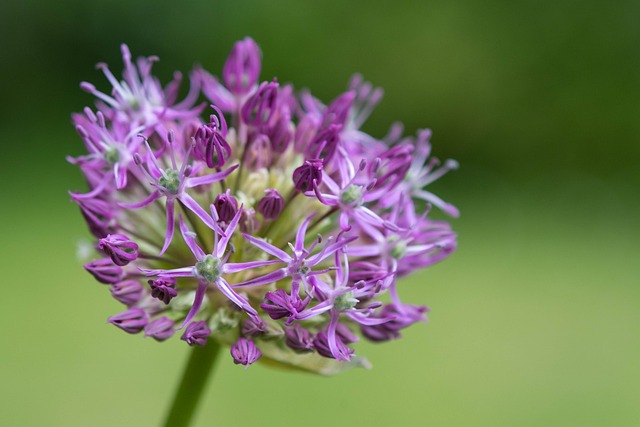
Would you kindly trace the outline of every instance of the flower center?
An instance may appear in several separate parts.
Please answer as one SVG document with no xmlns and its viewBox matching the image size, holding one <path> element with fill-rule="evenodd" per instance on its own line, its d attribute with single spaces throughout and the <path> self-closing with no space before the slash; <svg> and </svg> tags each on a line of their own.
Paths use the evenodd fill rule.
<svg viewBox="0 0 640 427">
<path fill-rule="evenodd" d="M 180 175 L 180 171 L 173 169 L 166 169 L 164 175 L 159 179 L 158 183 L 165 188 L 172 194 L 177 194 L 179 190 L 181 182 Z"/>
<path fill-rule="evenodd" d="M 105 160 L 111 164 L 114 164 L 120 160 L 120 152 L 115 146 L 111 145 L 104 150 L 103 156 Z"/>
<path fill-rule="evenodd" d="M 340 199 L 343 204 L 348 205 L 354 204 L 356 202 L 362 197 L 363 187 L 358 185 L 351 184 L 345 189 L 344 189 L 340 195 Z"/>
<path fill-rule="evenodd" d="M 353 292 L 347 292 L 336 297 L 334 301 L 334 307 L 340 310 L 347 310 L 355 307 L 359 300 L 353 297 Z"/>
<path fill-rule="evenodd" d="M 405 254 L 407 250 L 407 246 L 406 242 L 402 241 L 399 241 L 392 247 L 389 253 L 390 253 L 391 257 L 398 259 L 402 258 Z"/>
<path fill-rule="evenodd" d="M 196 263 L 195 267 L 197 275 L 205 279 L 210 283 L 214 283 L 220 276 L 220 268 L 221 260 L 211 255 L 206 255 L 202 260 Z"/>
</svg>

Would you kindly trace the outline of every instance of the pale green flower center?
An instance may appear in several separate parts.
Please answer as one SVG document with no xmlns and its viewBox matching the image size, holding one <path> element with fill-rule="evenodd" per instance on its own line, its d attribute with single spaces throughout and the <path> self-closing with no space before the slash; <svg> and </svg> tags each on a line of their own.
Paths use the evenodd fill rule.
<svg viewBox="0 0 640 427">
<path fill-rule="evenodd" d="M 172 194 L 177 194 L 181 183 L 180 176 L 180 171 L 173 169 L 166 169 L 164 175 L 159 179 L 158 183 L 165 188 Z"/>
<path fill-rule="evenodd" d="M 362 197 L 363 191 L 363 187 L 356 185 L 352 184 L 342 191 L 340 195 L 340 199 L 343 204 L 348 205 L 352 204 L 358 201 Z"/>
<path fill-rule="evenodd" d="M 196 263 L 195 267 L 198 275 L 206 280 L 210 283 L 214 283 L 221 275 L 220 268 L 221 260 L 211 255 L 206 255 L 202 260 Z"/>
<path fill-rule="evenodd" d="M 353 297 L 353 292 L 347 292 L 336 297 L 334 301 L 334 307 L 340 310 L 347 310 L 355 307 L 359 300 Z"/>
</svg>

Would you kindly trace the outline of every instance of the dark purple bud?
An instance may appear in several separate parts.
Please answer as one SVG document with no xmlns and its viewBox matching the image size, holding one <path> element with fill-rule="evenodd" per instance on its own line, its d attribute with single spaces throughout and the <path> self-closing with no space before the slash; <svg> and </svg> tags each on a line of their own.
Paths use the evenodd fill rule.
<svg viewBox="0 0 640 427">
<path fill-rule="evenodd" d="M 290 144 L 293 138 L 293 133 L 290 124 L 290 117 L 287 115 L 283 115 L 277 121 L 274 126 L 270 129 L 268 134 L 271 148 L 275 153 L 282 153 L 286 151 Z"/>
<path fill-rule="evenodd" d="M 234 360 L 234 363 L 243 365 L 247 367 L 255 362 L 262 356 L 262 352 L 258 349 L 253 340 L 241 337 L 236 343 L 231 346 L 230 352 Z"/>
<path fill-rule="evenodd" d="M 174 278 L 166 277 L 160 277 L 154 280 L 149 280 L 148 283 L 151 289 L 151 293 L 152 297 L 162 301 L 167 305 L 171 300 L 171 299 L 177 296 L 176 284 L 176 280 Z"/>
<path fill-rule="evenodd" d="M 138 245 L 126 236 L 121 234 L 111 234 L 106 237 L 99 240 L 99 247 L 105 254 L 109 256 L 116 265 L 121 266 L 125 266 L 130 262 L 136 260 L 138 256 Z"/>
<path fill-rule="evenodd" d="M 114 325 L 128 333 L 134 334 L 139 332 L 144 328 L 147 323 L 147 316 L 144 310 L 137 307 L 133 307 L 123 312 L 108 318 L 108 322 Z"/>
<path fill-rule="evenodd" d="M 285 329 L 285 342 L 287 346 L 293 350 L 298 353 L 304 353 L 313 351 L 313 337 L 311 333 L 306 329 L 302 327 L 298 324 L 296 324 L 291 328 Z"/>
<path fill-rule="evenodd" d="M 149 336 L 153 338 L 157 341 L 163 341 L 169 338 L 173 335 L 175 331 L 174 326 L 174 322 L 166 317 L 160 317 L 147 324 L 144 328 L 145 334 L 145 338 Z"/>
<path fill-rule="evenodd" d="M 282 289 L 278 289 L 274 292 L 266 292 L 264 302 L 259 306 L 274 320 L 292 316 L 304 310 L 310 301 L 310 297 L 308 297 L 303 300 L 296 294 L 292 296 Z"/>
<path fill-rule="evenodd" d="M 388 304 L 381 309 L 381 317 L 389 317 L 393 319 L 383 324 L 389 329 L 398 331 L 412 325 L 417 322 L 422 321 L 427 321 L 427 317 L 423 314 L 429 311 L 428 307 L 424 306 L 417 306 L 405 304 L 398 305 L 396 304 Z"/>
<path fill-rule="evenodd" d="M 322 331 L 317 334 L 313 341 L 314 347 L 319 354 L 324 357 L 337 359 L 342 360 L 349 360 L 352 354 L 354 353 L 352 349 L 347 346 L 341 339 L 339 336 L 336 336 L 337 355 L 334 355 L 331 350 L 329 345 L 329 341 L 326 332 Z"/>
<path fill-rule="evenodd" d="M 340 133 L 342 126 L 333 124 L 325 129 L 318 132 L 314 138 L 313 138 L 305 151 L 305 156 L 308 158 L 318 158 L 323 159 L 325 163 L 328 163 L 333 157 L 340 141 Z"/>
<path fill-rule="evenodd" d="M 217 107 L 213 107 L 216 111 L 220 118 L 212 113 L 209 124 L 200 126 L 195 133 L 194 138 L 195 143 L 194 152 L 195 157 L 206 162 L 207 166 L 211 168 L 218 168 L 224 165 L 231 154 L 231 149 L 225 138 L 227 127 L 224 116 Z"/>
<path fill-rule="evenodd" d="M 378 325 L 361 325 L 361 331 L 364 337 L 373 342 L 383 342 L 399 338 L 402 335 L 396 330 L 392 330 L 387 327 L 383 324 Z"/>
<path fill-rule="evenodd" d="M 223 68 L 223 77 L 226 87 L 235 95 L 242 95 L 247 93 L 257 82 L 260 74 L 261 66 L 261 57 L 259 47 L 251 38 L 248 37 L 243 40 L 236 42 Z"/>
<path fill-rule="evenodd" d="M 84 268 L 100 282 L 106 284 L 112 284 L 121 281 L 124 275 L 122 268 L 113 264 L 112 260 L 108 258 L 101 259 L 92 261 L 84 265 Z"/>
<path fill-rule="evenodd" d="M 323 160 L 319 159 L 313 159 L 311 160 L 305 160 L 303 165 L 294 170 L 293 175 L 293 180 L 295 188 L 299 191 L 304 192 L 312 190 L 314 180 L 319 185 L 322 181 Z"/>
<path fill-rule="evenodd" d="M 215 208 L 219 218 L 219 220 L 228 223 L 231 221 L 236 214 L 238 209 L 238 202 L 234 197 L 230 195 L 230 191 L 228 188 L 225 193 L 220 193 L 216 198 L 213 204 Z"/>
<path fill-rule="evenodd" d="M 143 292 L 143 287 L 138 280 L 127 280 L 112 284 L 110 290 L 113 297 L 120 302 L 128 306 L 130 306 L 138 302 L 142 298 Z"/>
<path fill-rule="evenodd" d="M 274 219 L 278 217 L 282 211 L 284 207 L 284 200 L 277 190 L 272 189 L 265 190 L 266 195 L 258 202 L 257 209 L 263 216 L 266 219 Z"/>
<path fill-rule="evenodd" d="M 263 335 L 267 331 L 267 327 L 263 321 L 256 321 L 256 318 L 250 317 L 243 321 L 242 326 L 242 334 L 246 336 L 253 337 L 257 337 Z"/>
<path fill-rule="evenodd" d="M 255 93 L 243 104 L 241 111 L 241 117 L 244 122 L 257 128 L 261 128 L 267 126 L 271 121 L 273 115 L 276 109 L 278 90 L 278 84 L 275 82 L 263 82 Z"/>
<path fill-rule="evenodd" d="M 96 198 L 85 198 L 77 197 L 80 195 L 71 194 L 72 200 L 79 205 L 82 214 L 88 226 L 90 231 L 95 237 L 100 238 L 105 237 L 113 229 L 112 224 L 114 216 L 114 207 L 109 203 L 103 200 Z"/>
<path fill-rule="evenodd" d="M 198 321 L 190 323 L 186 328 L 182 336 L 181 339 L 187 342 L 191 346 L 197 345 L 199 346 L 203 346 L 206 344 L 211 331 L 207 325 L 205 321 Z"/>
</svg>

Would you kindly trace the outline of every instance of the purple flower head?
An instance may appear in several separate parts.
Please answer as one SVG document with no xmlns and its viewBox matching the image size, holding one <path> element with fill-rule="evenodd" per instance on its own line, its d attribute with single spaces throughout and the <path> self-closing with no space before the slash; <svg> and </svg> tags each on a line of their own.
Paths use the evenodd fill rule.
<svg viewBox="0 0 640 427">
<path fill-rule="evenodd" d="M 298 353 L 303 353 L 312 352 L 314 349 L 313 340 L 313 336 L 309 331 L 298 324 L 294 324 L 293 327 L 285 329 L 285 344 L 294 351 Z"/>
<path fill-rule="evenodd" d="M 147 315 L 143 309 L 137 307 L 133 307 L 123 312 L 108 318 L 108 322 L 114 325 L 128 333 L 135 334 L 141 331 L 148 323 Z"/>
<path fill-rule="evenodd" d="M 231 52 L 224 65 L 223 72 L 223 77 L 225 85 L 234 95 L 244 95 L 253 89 L 257 83 L 261 69 L 261 55 L 260 50 L 256 43 L 250 38 L 246 37 L 245 39 L 235 43 Z"/>
<path fill-rule="evenodd" d="M 243 122 L 254 127 L 259 129 L 264 128 L 269 125 L 276 109 L 278 94 L 278 83 L 274 81 L 272 82 L 263 82 L 256 91 L 245 103 L 242 107 L 241 114 Z"/>
<path fill-rule="evenodd" d="M 213 204 L 218 215 L 220 221 L 227 223 L 231 221 L 234 218 L 238 211 L 238 203 L 236 199 L 230 194 L 229 188 L 225 193 L 221 193 L 217 195 L 215 200 Z"/>
<path fill-rule="evenodd" d="M 262 352 L 258 349 L 253 340 L 241 337 L 236 343 L 231 346 L 230 352 L 233 358 L 235 364 L 240 364 L 246 367 L 254 363 L 262 356 Z"/>
<path fill-rule="evenodd" d="M 264 354 L 272 364 L 285 364 L 325 374 L 367 364 L 350 347 L 362 337 L 377 342 L 398 338 L 404 328 L 426 319 L 426 308 L 403 303 L 399 295 L 402 277 L 442 260 L 456 249 L 456 236 L 448 222 L 431 218 L 431 205 L 457 217 L 457 209 L 430 192 L 429 185 L 457 166 L 453 160 L 441 162 L 431 155 L 430 131 L 421 129 L 415 137 L 404 136 L 402 124 L 393 123 L 387 135 L 373 136 L 360 129 L 382 97 L 382 91 L 356 74 L 345 92 L 326 104 L 306 90 L 297 93 L 291 84 L 279 84 L 277 79 L 260 83 L 261 53 L 255 42 L 248 37 L 234 45 L 219 78 L 198 67 L 189 75 L 190 87 L 184 100 L 179 100 L 183 75 L 177 72 L 166 87 L 150 72 L 157 57 L 133 59 L 127 47 L 122 45 L 124 71 L 119 79 L 103 64 L 99 65 L 112 88 L 103 92 L 88 82 L 80 86 L 97 97 L 96 104 L 71 116 L 85 153 L 67 160 L 79 168 L 88 189 L 71 193 L 94 238 L 90 248 L 101 254 L 83 267 L 101 283 L 109 284 L 112 295 L 129 309 L 108 320 L 129 333 L 141 332 L 159 342 L 171 338 L 178 329 L 188 345 L 205 345 L 209 337 L 221 343 L 240 337 L 230 348 L 235 363 L 247 366 Z M 195 105 L 201 93 L 211 101 L 210 115 L 201 116 L 206 104 Z M 173 239 L 178 226 L 182 238 Z M 140 279 L 147 276 L 148 288 Z"/>
<path fill-rule="evenodd" d="M 113 264 L 112 260 L 108 258 L 94 260 L 84 265 L 84 267 L 95 279 L 104 284 L 113 284 L 121 281 L 124 276 L 124 272 L 122 268 Z"/>
<path fill-rule="evenodd" d="M 208 338 L 211 332 L 205 321 L 196 321 L 191 323 L 186 327 L 185 331 L 181 337 L 181 339 L 187 342 L 191 346 L 197 345 L 200 346 L 204 346 L 207 342 Z"/>
<path fill-rule="evenodd" d="M 277 189 L 265 189 L 265 195 L 258 203 L 257 207 L 257 211 L 262 214 L 264 218 L 270 220 L 275 219 L 279 216 L 282 211 L 284 207 L 284 199 L 279 193 Z"/>
<path fill-rule="evenodd" d="M 135 304 L 142 298 L 144 289 L 138 280 L 126 280 L 121 282 L 115 283 L 111 285 L 110 290 L 113 297 L 120 302 L 128 306 L 131 306 Z"/>
<path fill-rule="evenodd" d="M 303 192 L 311 191 L 314 187 L 314 182 L 318 185 L 323 181 L 323 160 L 319 159 L 313 159 L 311 160 L 305 160 L 303 165 L 294 170 L 293 175 L 293 180 L 296 190 Z"/>
<path fill-rule="evenodd" d="M 111 234 L 106 237 L 99 240 L 99 246 L 102 251 L 111 258 L 114 263 L 119 266 L 124 266 L 137 259 L 138 255 L 138 245 L 130 240 L 127 236 L 120 234 Z"/>
<path fill-rule="evenodd" d="M 152 297 L 162 301 L 167 305 L 173 298 L 177 296 L 176 283 L 176 279 L 169 277 L 160 277 L 154 280 L 148 280 L 148 283 L 151 289 L 151 295 Z"/>
<path fill-rule="evenodd" d="M 161 317 L 154 320 L 147 324 L 144 328 L 145 334 L 145 338 L 149 336 L 153 338 L 157 341 L 163 341 L 169 338 L 173 335 L 175 331 L 174 326 L 174 322 L 166 317 Z"/>
</svg>

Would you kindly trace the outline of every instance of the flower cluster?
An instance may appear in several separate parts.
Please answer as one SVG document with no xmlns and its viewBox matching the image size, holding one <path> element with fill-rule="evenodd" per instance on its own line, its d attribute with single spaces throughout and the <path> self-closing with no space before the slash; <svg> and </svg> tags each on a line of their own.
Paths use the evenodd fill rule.
<svg viewBox="0 0 640 427">
<path fill-rule="evenodd" d="M 112 87 L 104 93 L 86 81 L 80 87 L 97 98 L 95 106 L 71 117 L 88 153 L 68 160 L 80 168 L 89 187 L 86 193 L 71 193 L 95 239 L 95 258 L 83 266 L 98 282 L 109 285 L 112 296 L 127 308 L 107 320 L 127 333 L 141 333 L 161 342 L 178 333 L 188 345 L 205 345 L 209 338 L 230 345 L 234 362 L 247 366 L 260 359 L 326 374 L 367 361 L 356 356 L 352 345 L 361 337 L 377 342 L 398 338 L 403 329 L 426 318 L 427 307 L 405 304 L 397 293 L 397 279 L 446 258 L 456 248 L 456 238 L 448 223 L 429 218 L 432 205 L 455 217 L 458 210 L 424 188 L 457 165 L 452 160 L 441 163 L 431 156 L 430 131 L 423 130 L 413 137 L 402 137 L 403 127 L 394 124 L 386 137 L 377 139 L 361 131 L 361 126 L 381 98 L 382 91 L 355 75 L 346 91 L 326 106 L 308 92 L 296 94 L 291 86 L 274 80 L 260 82 L 261 54 L 255 42 L 248 37 L 234 45 L 220 79 L 197 67 L 190 75 L 190 88 L 183 100 L 178 98 L 182 75 L 163 87 L 151 72 L 155 57 L 133 59 L 126 45 L 121 46 L 124 65 L 122 79 L 116 78 L 105 64 L 98 65 Z"/>
</svg>

